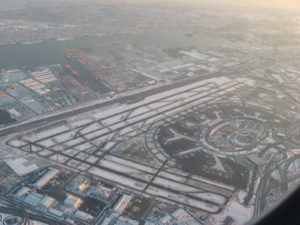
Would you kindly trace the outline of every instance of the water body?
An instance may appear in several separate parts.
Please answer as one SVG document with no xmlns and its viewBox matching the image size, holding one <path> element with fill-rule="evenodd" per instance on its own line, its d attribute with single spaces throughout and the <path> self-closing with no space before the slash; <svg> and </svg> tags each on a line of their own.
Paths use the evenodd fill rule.
<svg viewBox="0 0 300 225">
<path fill-rule="evenodd" d="M 64 52 L 68 49 L 81 48 L 87 46 L 104 45 L 108 45 L 116 43 L 135 43 L 147 46 L 153 46 L 159 48 L 168 48 L 189 47 L 193 46 L 198 47 L 216 47 L 231 44 L 225 40 L 213 38 L 208 36 L 193 36 L 187 35 L 182 31 L 167 29 L 148 29 L 138 33 L 109 35 L 101 37 L 92 36 L 73 39 L 74 40 L 63 40 L 65 41 L 51 40 L 42 43 L 28 44 L 20 44 L 5 46 L 0 46 L 0 69 L 10 69 L 21 68 L 25 66 L 33 67 L 50 65 L 55 64 L 63 64 L 68 63 L 64 56 Z M 0 110 L 0 125 L 15 122 L 6 111 Z M 108 92 L 103 86 L 103 92 Z"/>
<path fill-rule="evenodd" d="M 192 46 L 199 47 L 217 47 L 222 45 L 232 44 L 226 41 L 227 40 L 212 38 L 208 36 L 186 36 L 184 32 L 167 29 L 151 29 L 135 34 L 118 34 L 110 36 L 96 37 L 86 37 L 63 41 L 51 40 L 42 43 L 30 44 L 21 44 L 5 46 L 0 46 L 0 69 L 20 68 L 24 66 L 29 66 L 33 67 L 40 66 L 44 66 L 54 64 L 62 64 L 67 62 L 64 57 L 64 53 L 67 49 L 80 48 L 89 45 L 103 45 L 112 44 L 117 42 L 130 43 L 135 43 L 162 48 L 167 48 L 188 47 Z"/>
<path fill-rule="evenodd" d="M 12 118 L 11 117 L 9 113 L 3 110 L 0 110 L 0 126 L 3 125 L 9 124 L 15 122 L 16 122 L 16 120 Z"/>
<path fill-rule="evenodd" d="M 189 47 L 193 46 L 198 47 L 217 47 L 226 44 L 232 44 L 225 40 L 212 38 L 208 36 L 190 36 L 182 31 L 167 29 L 148 29 L 139 33 L 123 34 L 119 34 L 100 37 L 95 36 L 78 38 L 71 40 L 60 41 L 56 40 L 50 40 L 42 43 L 28 44 L 20 44 L 5 46 L 0 46 L 0 69 L 10 69 L 21 68 L 24 66 L 34 67 L 41 66 L 45 66 L 55 64 L 63 64 L 68 63 L 64 56 L 64 52 L 69 49 L 80 48 L 87 46 L 102 45 L 108 45 L 116 43 L 135 43 L 147 46 L 153 46 L 159 48 L 168 48 Z M 0 125 L 15 122 L 6 111 L 0 110 Z M 101 88 L 106 92 L 105 88 Z"/>
</svg>

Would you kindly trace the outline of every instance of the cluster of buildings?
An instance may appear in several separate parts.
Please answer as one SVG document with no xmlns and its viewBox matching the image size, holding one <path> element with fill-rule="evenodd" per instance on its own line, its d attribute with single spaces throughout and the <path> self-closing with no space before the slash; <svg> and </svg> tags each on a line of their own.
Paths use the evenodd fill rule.
<svg viewBox="0 0 300 225">
<path fill-rule="evenodd" d="M 165 203 L 153 199 L 148 196 L 139 195 L 129 191 L 122 190 L 112 185 L 97 179 L 76 173 L 69 170 L 58 167 L 47 167 L 41 169 L 35 170 L 21 177 L 22 181 L 9 187 L 7 193 L 2 194 L 6 196 L 0 200 L 0 224 L 6 224 L 5 221 L 14 219 L 15 223 L 10 224 L 17 224 L 25 219 L 29 219 L 31 224 L 38 225 L 42 225 L 50 223 L 66 224 L 97 225 L 140 225 L 142 220 L 147 225 L 167 225 L 171 224 L 186 225 L 197 225 L 202 224 L 183 208 L 167 207 Z M 15 214 L 9 205 L 16 207 Z M 7 201 L 6 205 L 2 205 L 2 201 Z M 22 208 L 26 209 L 26 212 L 21 210 Z M 164 206 L 164 211 L 160 208 Z"/>
<path fill-rule="evenodd" d="M 1 109 L 9 112 L 12 117 L 19 120 L 52 111 L 72 105 L 75 103 L 93 98 L 95 95 L 92 90 L 86 88 L 70 75 L 66 73 L 60 65 L 54 65 L 47 67 L 42 67 L 31 69 L 25 69 L 21 70 L 17 69 L 13 70 L 2 70 L 0 73 L 0 97 Z"/>
<path fill-rule="evenodd" d="M 86 177 L 64 169 L 52 167 L 42 169 L 38 170 L 26 175 L 22 183 L 11 188 L 6 195 L 12 202 L 20 207 L 25 207 L 28 214 L 40 215 L 46 218 L 50 221 L 56 221 L 65 224 L 104 224 L 109 225 L 118 224 L 123 225 L 127 224 L 138 225 L 140 222 L 127 215 L 136 197 L 135 194 L 122 191 L 109 184 Z"/>
<path fill-rule="evenodd" d="M 198 76 L 206 73 L 217 72 L 226 69 L 232 68 L 242 63 L 239 59 L 222 51 L 215 51 L 204 49 L 195 49 L 191 48 L 170 50 L 164 50 L 152 47 L 146 47 L 134 44 L 115 44 L 112 49 L 111 46 L 97 46 L 91 49 L 71 50 L 66 51 L 66 57 L 69 61 L 70 65 L 66 65 L 75 76 L 79 77 L 83 76 L 92 78 L 94 82 L 102 83 L 107 89 L 117 93 L 162 82 L 172 82 L 176 80 L 194 76 Z"/>
<path fill-rule="evenodd" d="M 83 4 L 71 4 L 67 2 L 57 4 L 50 1 L 41 5 L 37 2 L 33 2 L 26 4 L 26 8 L 22 8 L 22 4 L 18 4 L 15 10 L 5 10 L 5 7 L 0 9 L 0 30 L 1 36 L 0 41 L 0 45 L 10 45 L 22 43 L 26 44 L 31 43 L 38 43 L 53 39 L 62 40 L 91 35 L 99 36 L 116 33 L 123 33 L 134 32 L 154 24 L 151 18 L 145 18 L 143 14 L 147 8 L 143 10 L 134 10 L 129 8 L 124 11 L 124 7 L 117 6 L 112 3 L 111 7 L 102 6 L 101 4 L 95 4 L 91 7 Z M 115 15 L 113 20 L 107 15 Z M 135 19 L 138 15 L 139 20 Z M 97 22 L 102 20 L 102 23 Z M 138 24 L 136 21 L 140 21 Z"/>
<path fill-rule="evenodd" d="M 145 225 L 169 225 L 173 224 L 180 225 L 198 225 L 200 224 L 199 220 L 197 220 L 186 211 L 184 209 L 180 208 L 171 213 L 165 213 L 161 218 L 153 220 L 154 219 L 150 219 L 145 222 Z"/>
<path fill-rule="evenodd" d="M 157 206 L 155 205 L 151 208 L 151 212 L 148 212 L 149 214 L 145 216 L 143 220 L 145 225 L 169 225 L 173 224 L 182 225 L 201 225 L 200 221 L 195 219 L 195 217 L 190 214 L 185 210 L 183 208 L 179 208 L 175 210 L 159 210 Z M 124 214 L 124 210 L 132 202 L 135 197 L 128 195 L 123 195 L 119 200 L 114 206 L 112 213 L 105 217 L 105 218 L 101 223 L 101 225 L 140 225 L 141 221 L 134 218 L 128 216 L 126 212 Z M 159 213 L 156 212 L 159 211 Z"/>
<path fill-rule="evenodd" d="M 45 213 L 51 218 L 61 221 L 66 221 L 72 224 L 77 220 L 81 221 L 87 224 L 95 218 L 93 216 L 79 209 L 84 203 L 83 199 L 70 193 L 65 194 L 64 199 L 59 199 L 49 195 L 44 190 L 45 186 L 52 182 L 59 182 L 55 180 L 59 176 L 60 170 L 54 168 L 50 168 L 41 175 L 34 183 L 30 184 L 23 185 L 19 187 L 14 191 L 10 194 L 16 201 L 24 206 L 28 207 L 37 212 L 41 213 Z"/>
<path fill-rule="evenodd" d="M 110 198 L 114 191 L 111 187 L 103 185 L 96 185 L 98 186 L 91 185 L 91 181 L 85 177 L 81 176 L 77 176 L 66 188 L 67 190 L 78 195 L 84 196 L 87 197 L 91 197 L 98 200 L 106 202 Z"/>
<path fill-rule="evenodd" d="M 84 205 L 86 196 L 82 196 L 78 193 L 65 192 L 64 190 L 57 190 L 57 193 L 50 190 L 49 185 L 53 187 L 63 181 L 60 181 L 60 176 L 63 176 L 64 172 L 60 169 L 54 168 L 48 168 L 34 175 L 32 175 L 26 183 L 19 186 L 13 189 L 9 194 L 14 201 L 30 210 L 36 213 L 46 215 L 46 217 L 55 221 L 66 222 L 72 224 L 76 224 L 76 221 L 80 221 L 81 224 L 89 224 L 93 222 L 96 216 L 89 213 Z M 111 196 L 106 196 L 108 200 Z M 84 185 L 83 183 L 78 189 Z"/>
<path fill-rule="evenodd" d="M 0 19 L 0 28 L 1 34 L 0 45 L 10 45 L 20 43 L 37 43 L 43 41 L 47 34 L 50 29 L 54 27 L 45 22 L 32 21 L 28 21 L 20 19 L 14 19 L 2 18 L 4 19 Z M 41 35 L 41 31 L 45 31 L 44 35 Z M 32 34 L 28 35 L 30 31 L 31 33 Z M 39 36 L 36 35 L 40 34 Z"/>
</svg>

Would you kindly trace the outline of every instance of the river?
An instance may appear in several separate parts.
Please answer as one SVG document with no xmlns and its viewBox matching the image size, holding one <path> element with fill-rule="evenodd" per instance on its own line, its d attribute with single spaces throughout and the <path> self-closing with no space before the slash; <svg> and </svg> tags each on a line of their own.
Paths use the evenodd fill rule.
<svg viewBox="0 0 300 225">
<path fill-rule="evenodd" d="M 46 41 L 42 43 L 28 44 L 20 44 L 4 46 L 0 46 L 0 69 L 20 68 L 23 66 L 31 66 L 29 67 L 44 66 L 54 64 L 62 64 L 67 62 L 64 57 L 64 53 L 66 49 L 80 48 L 89 45 L 103 45 L 112 44 L 117 42 L 128 43 L 135 43 L 162 48 L 167 48 L 188 47 L 192 46 L 199 47 L 217 47 L 226 44 L 231 44 L 225 40 L 213 38 L 206 36 L 186 36 L 183 32 L 167 29 L 149 29 L 139 33 L 123 34 L 118 34 L 109 36 L 95 37 L 85 37 L 62 41 L 54 40 Z"/>
<path fill-rule="evenodd" d="M 138 33 L 120 34 L 99 37 L 93 36 L 78 38 L 71 40 L 62 40 L 64 41 L 52 40 L 46 41 L 42 43 L 26 44 L 20 44 L 4 46 L 0 46 L 0 69 L 10 69 L 21 68 L 24 66 L 34 67 L 41 66 L 45 66 L 53 64 L 63 64 L 68 63 L 64 57 L 64 52 L 68 49 L 81 48 L 90 45 L 90 46 L 99 45 L 107 45 L 115 43 L 135 43 L 147 46 L 153 46 L 159 48 L 169 48 L 188 47 L 192 46 L 199 47 L 217 47 L 226 44 L 231 44 L 224 40 L 219 40 L 206 36 L 188 36 L 181 32 L 176 30 L 164 29 L 149 29 Z M 0 111 L 0 125 L 6 124 L 16 121 L 10 117 L 6 111 Z"/>
</svg>

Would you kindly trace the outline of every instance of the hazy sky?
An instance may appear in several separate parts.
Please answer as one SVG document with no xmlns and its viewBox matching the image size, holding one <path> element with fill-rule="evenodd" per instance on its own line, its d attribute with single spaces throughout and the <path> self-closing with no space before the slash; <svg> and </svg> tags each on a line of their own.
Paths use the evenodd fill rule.
<svg viewBox="0 0 300 225">
<path fill-rule="evenodd" d="M 119 0 L 119 2 L 126 1 L 142 3 L 154 2 L 156 3 L 163 2 L 167 2 L 171 4 L 175 2 L 185 3 L 202 4 L 210 4 L 231 5 L 237 5 L 263 7 L 272 8 L 289 9 L 296 10 L 300 10 L 300 0 Z M 96 1 L 104 1 L 102 0 L 93 0 Z"/>
<path fill-rule="evenodd" d="M 171 4 L 175 2 L 179 2 L 185 4 L 191 3 L 196 4 L 209 4 L 232 5 L 255 6 L 273 8 L 290 9 L 300 11 L 300 0 L 50 0 L 53 1 L 63 1 L 86 2 L 84 3 L 91 2 L 129 2 L 133 3 L 136 2 L 140 4 L 147 3 L 154 3 L 167 2 Z M 0 0 L 0 7 L 4 4 L 15 2 L 19 2 L 34 1 L 40 2 L 45 1 L 51 1 L 49 0 Z"/>
<path fill-rule="evenodd" d="M 207 3 L 208 4 L 214 4 L 233 5 L 237 5 L 256 6 L 274 8 L 294 9 L 300 10 L 300 0 L 167 0 L 170 2 L 174 1 L 183 2 L 187 2 L 199 4 Z M 147 1 L 152 1 L 150 0 L 149 0 Z"/>
</svg>

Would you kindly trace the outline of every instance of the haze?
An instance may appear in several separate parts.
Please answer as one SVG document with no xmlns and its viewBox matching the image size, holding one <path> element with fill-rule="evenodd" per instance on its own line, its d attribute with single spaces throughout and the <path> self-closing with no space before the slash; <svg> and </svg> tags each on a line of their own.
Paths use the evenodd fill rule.
<svg viewBox="0 0 300 225">
<path fill-rule="evenodd" d="M 199 3 L 216 4 L 236 5 L 240 5 L 260 7 L 277 8 L 293 9 L 293 10 L 297 9 L 298 10 L 300 9 L 300 5 L 298 0 L 289 0 L 285 1 L 281 0 L 263 0 L 265 1 L 257 0 L 213 0 L 209 1 L 201 0 L 184 0 L 184 3 L 185 2 L 189 2 L 199 4 Z M 183 0 L 176 0 L 182 2 Z"/>
<path fill-rule="evenodd" d="M 187 4 L 206 4 L 227 5 L 237 5 L 253 7 L 276 8 L 283 9 L 296 10 L 300 10 L 300 7 L 299 0 L 262 0 L 264 1 L 258 0 L 111 0 L 108 2 L 112 3 L 112 2 L 119 3 L 126 3 L 126 2 L 142 4 L 153 3 L 167 3 L 174 4 L 175 2 Z M 17 0 L 12 0 L 8 2 L 5 0 L 0 0 L 1 5 L 8 4 L 14 2 L 20 4 L 23 2 L 31 2 L 36 1 L 41 2 L 41 0 Z M 106 0 L 55 0 L 52 2 L 57 1 L 84 2 L 88 3 L 89 2 L 107 2 Z M 48 1 L 46 0 L 42 0 L 43 1 Z"/>
<path fill-rule="evenodd" d="M 159 3 L 166 2 L 175 4 L 173 3 L 175 2 L 188 4 L 211 4 L 230 5 L 237 5 L 255 7 L 274 8 L 287 9 L 296 10 L 300 10 L 300 7 L 299 0 L 285 0 L 287 1 L 281 0 L 229 0 L 163 0 L 165 1 L 159 0 L 126 0 L 133 3 L 138 2 L 139 4 L 148 2 L 151 3 L 155 2 Z M 116 2 L 123 2 L 125 1 L 116 0 Z M 93 0 L 96 1 L 104 1 L 102 0 Z"/>
<path fill-rule="evenodd" d="M 0 225 L 101 225 L 158 225 L 162 224 L 223 225 L 245 225 L 262 216 L 300 184 L 300 16 L 297 0 L 232 0 L 0 0 Z M 275 225 L 289 224 L 291 209 L 288 217 L 273 213 L 280 217 Z"/>
</svg>

